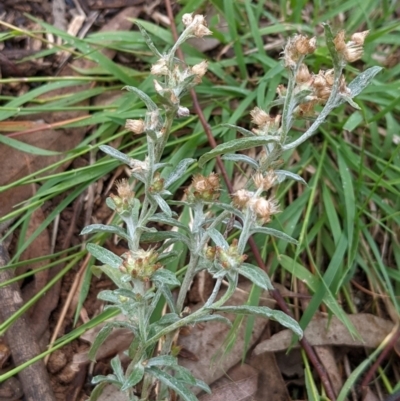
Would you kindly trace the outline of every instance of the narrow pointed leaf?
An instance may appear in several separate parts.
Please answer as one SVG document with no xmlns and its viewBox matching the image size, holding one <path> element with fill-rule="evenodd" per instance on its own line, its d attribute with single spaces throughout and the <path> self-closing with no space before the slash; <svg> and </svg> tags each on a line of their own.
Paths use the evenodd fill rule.
<svg viewBox="0 0 400 401">
<path fill-rule="evenodd" d="M 183 384 L 174 377 L 159 369 L 155 367 L 146 368 L 146 373 L 149 373 L 161 382 L 174 391 L 185 401 L 197 401 L 197 397 L 195 397 L 193 393 Z"/>
<path fill-rule="evenodd" d="M 239 269 L 239 274 L 247 278 L 255 284 L 263 289 L 268 291 L 274 288 L 267 274 L 263 270 L 256 266 L 247 263 L 243 263 Z"/>
<path fill-rule="evenodd" d="M 226 154 L 222 156 L 222 159 L 225 160 L 232 161 L 238 163 L 244 163 L 248 164 L 253 168 L 256 170 L 259 168 L 257 161 L 250 157 L 246 155 L 242 154 Z"/>
<path fill-rule="evenodd" d="M 113 225 L 93 224 L 88 226 L 87 226 L 81 231 L 80 235 L 90 234 L 99 232 L 102 233 L 106 233 L 115 234 L 129 241 L 129 237 L 124 229 L 118 226 Z"/>
<path fill-rule="evenodd" d="M 122 89 L 125 89 L 136 94 L 145 104 L 147 107 L 149 111 L 155 111 L 159 108 L 157 106 L 149 96 L 142 91 L 135 87 L 130 86 L 126 86 Z"/>
<path fill-rule="evenodd" d="M 182 177 L 186 172 L 188 167 L 195 162 L 196 162 L 196 159 L 191 158 L 187 158 L 182 160 L 181 160 L 169 176 L 165 181 L 164 184 L 164 188 L 167 188 L 173 183 Z"/>
<path fill-rule="evenodd" d="M 130 157 L 114 148 L 110 146 L 106 145 L 100 145 L 99 147 L 102 151 L 115 159 L 116 159 L 130 166 L 131 162 L 132 159 Z"/>
<path fill-rule="evenodd" d="M 123 383 L 122 388 L 121 386 L 121 391 L 125 391 L 133 387 L 137 384 L 143 379 L 144 373 L 144 367 L 141 362 L 137 363 L 128 377 Z"/>
<path fill-rule="evenodd" d="M 244 305 L 242 306 L 225 306 L 216 308 L 214 309 L 220 312 L 251 315 L 261 316 L 267 318 L 274 320 L 278 322 L 285 327 L 290 329 L 301 338 L 303 336 L 303 332 L 299 325 L 297 321 L 292 318 L 281 311 L 273 310 L 267 307 L 263 306 L 254 306 Z"/>
<path fill-rule="evenodd" d="M 241 138 L 230 141 L 219 145 L 209 152 L 200 157 L 198 164 L 201 169 L 206 162 L 219 155 L 248 149 L 267 144 L 273 141 L 275 142 L 279 141 L 277 137 L 269 136 L 256 136 L 258 137 L 245 138 Z"/>
<path fill-rule="evenodd" d="M 112 267 L 116 269 L 120 268 L 119 267 L 122 263 L 122 259 L 118 256 L 116 255 L 112 252 L 98 245 L 92 243 L 88 243 L 86 247 L 89 252 L 97 259 L 103 263 Z"/>
<path fill-rule="evenodd" d="M 251 234 L 257 233 L 261 233 L 275 237 L 296 245 L 298 244 L 298 241 L 293 238 L 285 233 L 275 229 L 267 227 L 262 227 L 258 226 L 260 227 L 255 227 L 250 230 Z"/>
</svg>

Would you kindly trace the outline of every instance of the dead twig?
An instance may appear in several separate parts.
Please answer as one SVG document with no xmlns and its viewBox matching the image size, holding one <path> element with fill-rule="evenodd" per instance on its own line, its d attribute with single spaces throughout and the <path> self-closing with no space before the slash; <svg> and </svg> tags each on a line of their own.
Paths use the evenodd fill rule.
<svg viewBox="0 0 400 401">
<path fill-rule="evenodd" d="M 25 315 L 23 315 L 14 322 L 8 329 L 5 334 L 12 356 L 15 365 L 18 366 L 30 360 L 40 354 L 40 349 L 33 332 L 27 323 Z M 22 370 L 18 375 L 21 381 L 26 401 L 55 401 L 55 399 L 44 363 L 40 360 Z M 23 300 L 17 283 L 13 283 L 6 286 L 0 287 L 0 298 L 2 301 L 2 306 L 0 309 L 0 318 L 5 321 L 18 311 L 23 306 Z M 6 267 L 9 262 L 9 256 L 4 243 L 0 241 L 0 267 Z M 14 274 L 12 270 L 8 269 L 0 269 L 0 283 L 14 278 Z"/>
</svg>

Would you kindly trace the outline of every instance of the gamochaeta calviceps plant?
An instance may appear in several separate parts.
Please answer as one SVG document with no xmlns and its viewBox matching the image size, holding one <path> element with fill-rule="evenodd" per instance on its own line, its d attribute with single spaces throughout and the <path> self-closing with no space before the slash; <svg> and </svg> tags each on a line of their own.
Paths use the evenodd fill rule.
<svg viewBox="0 0 400 401">
<path fill-rule="evenodd" d="M 106 308 L 118 309 L 123 316 L 123 320 L 107 322 L 99 333 L 90 351 L 90 357 L 94 359 L 97 350 L 114 328 L 125 328 L 133 332 L 133 341 L 126 352 L 131 362 L 123 367 L 118 355 L 111 360 L 112 375 L 95 377 L 92 382 L 97 384 L 91 395 L 91 400 L 96 400 L 105 385 L 110 383 L 116 386 L 132 400 L 169 400 L 174 392 L 184 400 L 197 400 L 190 388 L 197 386 L 208 392 L 209 387 L 180 365 L 172 350 L 174 335 L 182 327 L 212 320 L 220 320 L 230 324 L 224 313 L 256 315 L 275 320 L 301 337 L 302 331 L 297 322 L 282 312 L 261 306 L 225 306 L 237 288 L 239 274 L 267 291 L 273 288 L 267 274 L 257 266 L 249 262 L 245 250 L 249 237 L 258 232 L 296 243 L 294 239 L 282 232 L 268 227 L 268 223 L 281 209 L 273 194 L 273 187 L 287 179 L 304 180 L 281 167 L 282 153 L 301 144 L 313 134 L 332 110 L 345 102 L 357 107 L 352 99 L 364 89 L 379 71 L 377 67 L 367 69 L 348 85 L 343 74 L 345 64 L 361 58 L 366 32 L 354 33 L 347 42 L 344 30 L 333 36 L 328 25 L 324 26 L 326 44 L 333 63 L 332 68 L 314 73 L 309 71 L 304 59 L 318 47 L 316 39 L 297 34 L 288 40 L 283 52 L 283 62 L 288 72 L 288 86 L 279 85 L 277 99 L 264 110 L 257 107 L 250 112 L 255 127 L 251 130 L 233 126 L 241 136 L 236 139 L 222 144 L 201 156 L 197 162 L 200 169 L 210 160 L 221 154 L 225 160 L 244 163 L 252 169 L 251 179 L 226 202 L 220 201 L 221 188 L 220 179 L 217 173 L 195 175 L 182 201 L 174 200 L 170 188 L 197 160 L 190 158 L 182 159 L 169 174 L 163 174 L 163 170 L 170 165 L 161 159 L 175 118 L 184 118 L 189 115 L 189 110 L 180 104 L 181 98 L 200 82 L 207 71 L 207 60 L 189 67 L 176 58 L 175 54 L 179 46 L 188 39 L 211 34 L 202 15 L 185 14 L 183 18 L 184 30 L 170 51 L 164 54 L 159 52 L 144 29 L 138 25 L 148 45 L 158 59 L 150 71 L 154 77 L 155 101 L 147 94 L 134 87 L 124 88 L 134 93 L 146 104 L 147 110 L 143 120 L 127 120 L 125 127 L 135 135 L 145 135 L 147 144 L 147 151 L 144 160 L 137 160 L 109 146 L 100 146 L 101 150 L 130 167 L 131 179 L 118 182 L 115 193 L 107 199 L 107 204 L 120 218 L 114 225 L 93 224 L 82 230 L 86 234 L 98 232 L 114 234 L 127 241 L 129 250 L 120 256 L 97 244 L 89 243 L 86 248 L 101 264 L 98 268 L 112 279 L 118 289 L 101 291 L 99 298 L 107 303 Z M 184 311 L 184 302 L 194 276 L 204 269 L 214 278 L 214 288 L 202 307 L 194 312 Z M 179 256 L 173 246 L 177 241 L 189 250 L 183 277 L 177 276 L 168 269 L 170 262 Z M 294 139 L 288 137 L 295 118 L 307 118 L 313 121 L 302 135 Z M 171 203 L 190 208 L 192 215 L 191 224 L 185 225 L 171 208 Z M 161 298 L 165 300 L 168 311 L 157 321 L 152 321 L 152 316 Z M 223 234 L 233 218 L 236 235 L 229 242 Z M 255 159 L 239 152 L 256 147 L 263 149 Z M 144 189 L 144 196 L 138 198 L 131 188 L 140 182 Z M 281 106 L 281 113 L 272 117 L 267 113 L 271 106 Z M 223 280 L 228 283 L 226 291 L 218 297 Z"/>
</svg>

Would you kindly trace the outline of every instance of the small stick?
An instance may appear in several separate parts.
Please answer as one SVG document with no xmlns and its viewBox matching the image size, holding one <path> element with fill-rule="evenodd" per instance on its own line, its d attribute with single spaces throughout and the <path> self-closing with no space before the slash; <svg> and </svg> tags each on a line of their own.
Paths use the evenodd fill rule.
<svg viewBox="0 0 400 401">
<path fill-rule="evenodd" d="M 16 366 L 23 364 L 39 354 L 40 354 L 40 349 L 33 332 L 27 323 L 26 316 L 23 315 L 14 322 L 5 333 L 6 340 L 10 348 L 13 360 Z M 18 375 L 21 381 L 26 401 L 56 401 L 51 387 L 50 382 L 43 360 L 40 360 L 22 370 Z M 1 287 L 0 288 L 0 298 L 2 302 L 2 306 L 0 309 L 0 317 L 3 321 L 7 319 L 17 312 L 23 304 L 23 300 L 17 282 Z M 0 240 L 0 267 L 4 267 L 8 265 L 9 261 L 9 256 L 4 243 Z M 14 272 L 9 269 L 0 269 L 0 283 L 15 277 Z"/>
</svg>

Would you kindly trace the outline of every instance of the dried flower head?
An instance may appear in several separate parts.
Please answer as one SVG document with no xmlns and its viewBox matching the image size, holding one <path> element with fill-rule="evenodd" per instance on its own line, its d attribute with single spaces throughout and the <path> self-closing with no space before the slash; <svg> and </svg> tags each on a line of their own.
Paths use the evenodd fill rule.
<svg viewBox="0 0 400 401">
<path fill-rule="evenodd" d="M 311 75 L 309 71 L 307 66 L 303 63 L 302 63 L 299 68 L 296 75 L 295 79 L 297 84 L 303 84 L 309 82 L 311 78 Z"/>
<path fill-rule="evenodd" d="M 256 173 L 253 178 L 253 180 L 255 185 L 258 189 L 262 189 L 263 191 L 267 191 L 276 183 L 277 179 L 277 177 L 273 170 L 270 170 L 265 176 L 261 173 Z"/>
<path fill-rule="evenodd" d="M 345 31 L 340 31 L 336 36 L 334 40 L 335 47 L 339 54 L 341 54 L 344 59 L 349 62 L 353 62 L 361 58 L 363 54 L 363 46 L 365 39 L 369 32 L 370 31 L 366 31 L 355 33 L 351 36 L 351 40 L 345 43 Z"/>
<path fill-rule="evenodd" d="M 142 249 L 135 251 L 130 251 L 125 253 L 121 255 L 123 262 L 120 268 L 121 271 L 129 274 L 133 277 L 142 280 L 140 281 L 148 282 L 154 272 L 163 266 L 157 261 L 158 257 L 158 253 L 151 249 L 146 251 Z"/>
<path fill-rule="evenodd" d="M 182 23 L 187 27 L 193 22 L 193 18 L 192 13 L 185 13 L 184 15 L 183 13 L 182 19 Z"/>
<path fill-rule="evenodd" d="M 220 184 L 219 177 L 216 173 L 211 173 L 208 177 L 198 174 L 193 177 L 192 184 L 191 186 L 186 192 L 188 196 L 192 201 L 197 200 L 201 200 L 209 202 L 215 200 L 219 197 L 220 189 Z"/>
<path fill-rule="evenodd" d="M 283 56 L 284 62 L 286 67 L 293 67 L 300 58 L 301 57 L 314 52 L 316 48 L 316 37 L 310 38 L 303 35 L 295 35 L 293 38 L 289 39 L 285 47 L 283 52 Z"/>
<path fill-rule="evenodd" d="M 147 155 L 144 161 L 137 160 L 135 159 L 131 159 L 130 165 L 132 173 L 142 173 L 149 170 L 149 165 L 148 158 Z"/>
<path fill-rule="evenodd" d="M 199 76 L 200 78 L 204 76 L 207 71 L 208 65 L 208 61 L 204 60 L 203 61 L 191 67 L 191 70 L 192 74 Z"/>
<path fill-rule="evenodd" d="M 166 60 L 164 58 L 160 58 L 151 68 L 151 74 L 158 76 L 164 76 L 169 74 L 169 71 Z"/>
<path fill-rule="evenodd" d="M 345 39 L 345 32 L 346 31 L 343 30 L 339 31 L 335 38 L 333 40 L 334 46 L 335 44 L 335 49 L 340 53 L 342 53 L 344 50 L 346 46 Z"/>
<path fill-rule="evenodd" d="M 187 107 L 179 106 L 176 116 L 179 118 L 182 117 L 188 117 L 190 114 L 190 112 L 188 108 Z"/>
<path fill-rule="evenodd" d="M 366 31 L 354 33 L 351 37 L 351 41 L 360 46 L 364 45 L 364 42 L 366 37 L 369 33 L 371 31 L 367 30 Z"/>
<path fill-rule="evenodd" d="M 127 179 L 121 179 L 120 181 L 116 181 L 117 192 L 119 197 L 124 200 L 128 200 L 134 197 L 134 193 L 131 189 L 129 183 Z"/>
<path fill-rule="evenodd" d="M 278 213 L 280 210 L 277 201 L 274 199 L 270 199 L 268 200 L 264 198 L 261 197 L 254 199 L 252 203 L 251 202 L 251 207 L 255 213 L 262 224 L 268 223 L 271 219 L 271 216 Z"/>
<path fill-rule="evenodd" d="M 248 255 L 239 253 L 237 243 L 238 245 L 238 240 L 233 238 L 232 244 L 226 249 L 216 246 L 215 259 L 219 266 L 225 269 L 235 269 L 239 268 L 242 263 L 248 258 Z"/>
<path fill-rule="evenodd" d="M 232 201 L 234 206 L 238 207 L 240 209 L 244 209 L 249 203 L 254 196 L 254 192 L 248 191 L 244 189 L 241 189 L 237 191 L 232 195 Z"/>
<path fill-rule="evenodd" d="M 207 28 L 207 24 L 205 19 L 203 15 L 195 15 L 191 24 L 189 25 L 193 25 L 193 32 L 194 36 L 201 38 L 204 36 L 210 35 L 213 33 Z"/>
<path fill-rule="evenodd" d="M 136 135 L 142 134 L 145 130 L 145 124 L 143 120 L 141 119 L 137 120 L 127 119 L 126 121 L 125 128 L 129 130 Z"/>
</svg>

